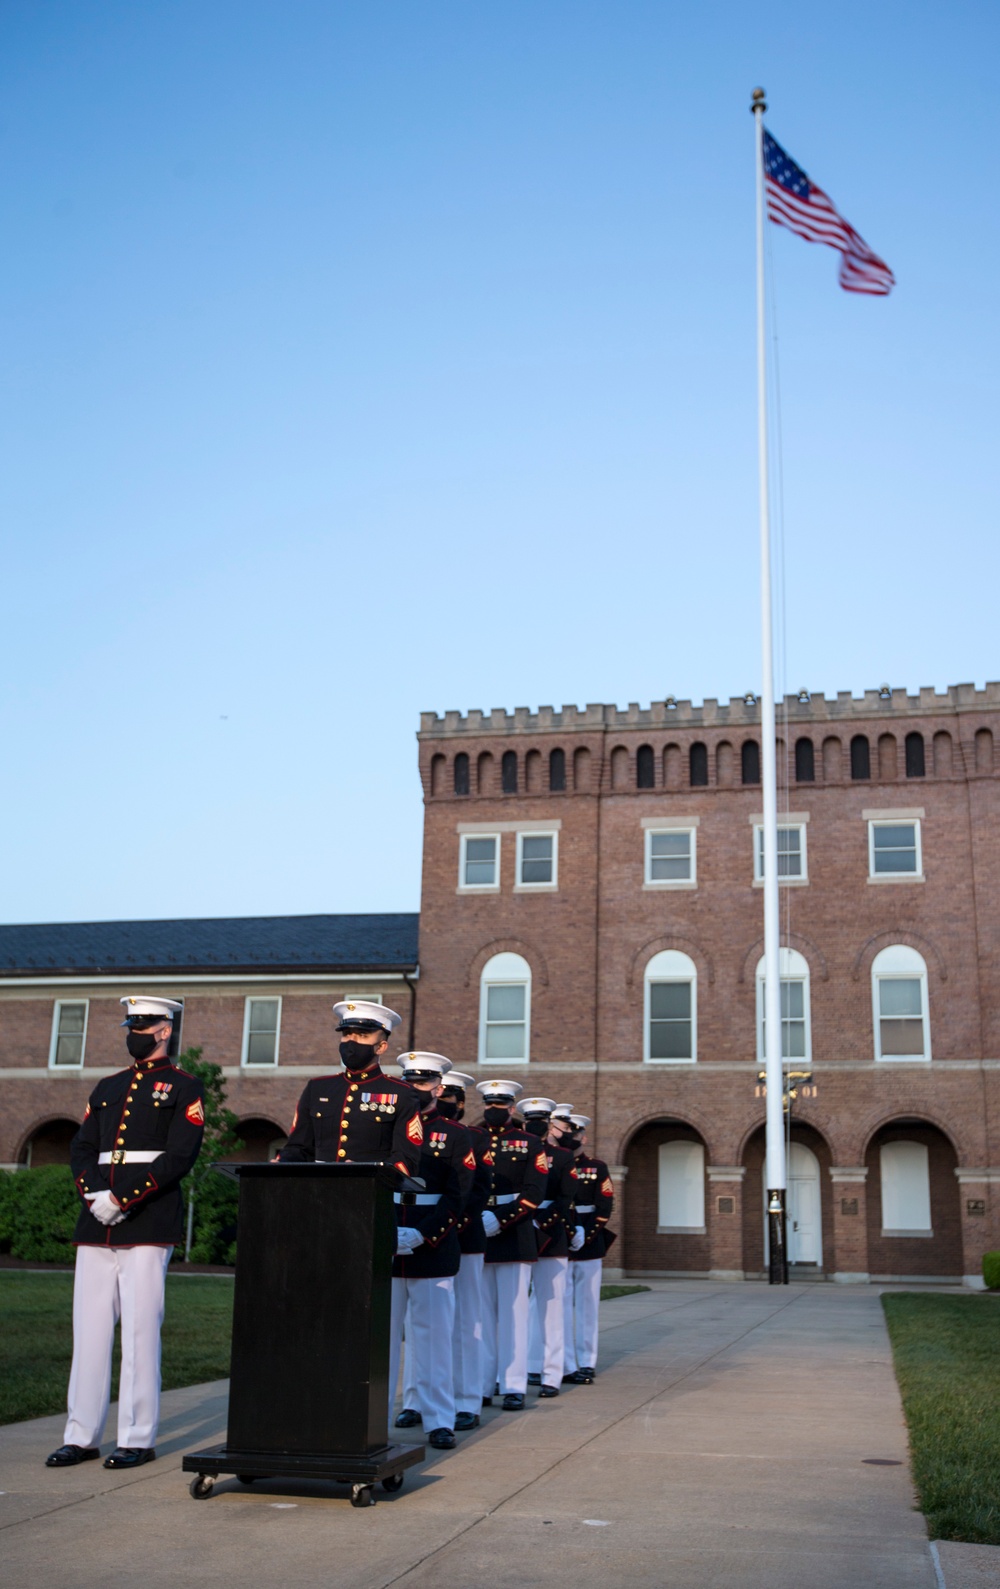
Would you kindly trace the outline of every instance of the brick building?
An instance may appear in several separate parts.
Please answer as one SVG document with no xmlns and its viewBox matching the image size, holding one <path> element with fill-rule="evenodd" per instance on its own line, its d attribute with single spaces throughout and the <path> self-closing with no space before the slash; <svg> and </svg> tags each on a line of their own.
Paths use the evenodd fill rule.
<svg viewBox="0 0 1000 1589">
<path fill-rule="evenodd" d="M 0 1160 L 3 1168 L 68 1161 L 68 1148 L 96 1079 L 127 1064 L 118 998 L 137 989 L 184 1002 L 174 1035 L 173 1049 L 201 1046 L 204 1059 L 223 1066 L 229 1106 L 238 1114 L 246 1158 L 265 1159 L 284 1137 L 306 1078 L 339 1065 L 331 1004 L 351 995 L 383 1001 L 404 1017 L 394 1044 L 396 1051 L 412 1043 L 418 928 L 417 914 L 389 914 L 89 923 L 0 927 Z"/>
<path fill-rule="evenodd" d="M 350 992 L 381 997 L 405 1016 L 396 1046 L 435 1047 L 478 1076 L 506 1073 L 593 1116 L 595 1149 L 612 1164 L 620 1198 L 612 1262 L 630 1271 L 756 1276 L 764 1270 L 761 953 L 759 707 L 751 697 L 694 706 L 686 702 L 423 716 L 419 738 L 425 826 L 418 964 L 416 916 L 324 917 L 0 929 L 0 1159 L 17 1164 L 61 1155 L 95 1076 L 120 1063 L 114 998 L 134 984 L 184 999 L 182 1040 L 222 1063 L 250 1151 L 263 1157 L 286 1126 L 304 1077 L 336 1060 L 329 1003 Z M 982 1251 L 1000 1245 L 1000 966 L 1000 772 L 995 765 L 1000 685 L 949 690 L 789 697 L 780 713 L 782 964 L 783 1041 L 790 1068 L 800 1073 L 790 1120 L 790 1256 L 807 1272 L 843 1277 L 978 1277 Z"/>
<path fill-rule="evenodd" d="M 513 1069 L 534 1091 L 569 1100 L 595 1119 L 596 1150 L 612 1164 L 619 1191 L 620 1264 L 630 1271 L 756 1275 L 764 1269 L 763 1099 L 759 1094 L 762 932 L 759 707 L 753 698 L 629 707 L 425 715 L 419 737 L 425 812 L 418 1037 L 483 1068 Z M 920 691 L 788 697 L 780 714 L 781 825 L 783 1043 L 792 1067 L 813 1078 L 799 1087 L 790 1120 L 790 1257 L 811 1271 L 836 1276 L 978 1276 L 982 1251 L 1000 1245 L 1000 787 L 993 749 L 1000 726 L 1000 685 Z"/>
</svg>

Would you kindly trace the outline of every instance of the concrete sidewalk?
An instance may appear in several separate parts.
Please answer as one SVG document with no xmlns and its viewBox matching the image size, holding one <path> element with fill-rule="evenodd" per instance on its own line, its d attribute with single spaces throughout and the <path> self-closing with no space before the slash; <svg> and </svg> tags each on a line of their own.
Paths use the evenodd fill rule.
<svg viewBox="0 0 1000 1589">
<path fill-rule="evenodd" d="M 169 1589 L 206 1579 L 225 1589 L 261 1584 L 359 1589 L 467 1589 L 476 1584 L 493 1589 L 593 1589 L 624 1578 L 630 1589 L 875 1589 L 940 1589 L 945 1580 L 913 1501 L 904 1424 L 876 1289 L 800 1284 L 779 1290 L 760 1285 L 678 1281 L 602 1305 L 601 1373 L 594 1386 L 567 1388 L 558 1399 L 539 1403 L 532 1392 L 524 1414 L 484 1413 L 483 1427 L 407 1475 L 404 1489 L 367 1510 L 351 1509 L 343 1488 L 272 1481 L 247 1488 L 222 1478 L 207 1501 L 190 1500 L 180 1454 L 225 1438 L 225 1382 L 167 1394 L 156 1464 L 119 1476 L 93 1463 L 71 1470 L 45 1470 L 42 1459 L 63 1437 L 60 1417 L 0 1429 L 0 1547 L 8 1589 L 72 1589 L 129 1575 L 145 1589 Z M 945 1554 L 975 1547 L 941 1547 L 948 1589 L 955 1589 Z"/>
</svg>

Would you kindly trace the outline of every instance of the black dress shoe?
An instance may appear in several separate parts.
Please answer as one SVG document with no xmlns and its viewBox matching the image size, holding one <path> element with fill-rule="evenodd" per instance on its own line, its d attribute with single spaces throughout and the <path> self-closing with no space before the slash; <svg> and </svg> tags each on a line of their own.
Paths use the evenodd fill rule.
<svg viewBox="0 0 1000 1589">
<path fill-rule="evenodd" d="M 529 1373 L 527 1377 L 527 1382 L 529 1386 L 540 1386 L 542 1383 L 541 1373 Z"/>
<path fill-rule="evenodd" d="M 583 1383 L 592 1383 L 595 1379 L 596 1375 L 596 1371 L 594 1367 L 582 1366 L 578 1369 L 578 1373 L 583 1376 Z"/>
<path fill-rule="evenodd" d="M 456 1443 L 455 1434 L 450 1430 L 444 1427 L 431 1431 L 427 1438 L 428 1444 L 437 1449 L 450 1449 L 455 1447 Z"/>
<path fill-rule="evenodd" d="M 580 1383 L 577 1377 L 577 1371 L 573 1371 L 572 1373 L 567 1373 L 562 1376 L 562 1384 L 576 1384 Z"/>
<path fill-rule="evenodd" d="M 422 1423 L 422 1416 L 420 1412 L 414 1409 L 408 1408 L 403 1408 L 395 1420 L 395 1426 L 399 1428 L 410 1428 Z"/>
<path fill-rule="evenodd" d="M 103 1466 L 108 1469 L 122 1469 L 133 1468 L 155 1460 L 156 1454 L 154 1449 L 124 1448 L 118 1447 L 105 1459 Z"/>
<path fill-rule="evenodd" d="M 455 1428 L 456 1432 L 465 1432 L 480 1426 L 480 1417 L 478 1414 L 466 1412 L 457 1412 L 455 1422 Z"/>
<path fill-rule="evenodd" d="M 563 1383 L 581 1385 L 591 1383 L 592 1379 L 583 1369 L 578 1369 L 572 1373 L 563 1376 Z"/>
<path fill-rule="evenodd" d="M 484 1396 L 482 1399 L 482 1407 L 492 1407 L 493 1403 L 493 1396 Z"/>
<path fill-rule="evenodd" d="M 66 1444 L 54 1451 L 46 1458 L 45 1465 L 49 1467 L 59 1467 L 76 1465 L 80 1463 L 98 1458 L 100 1454 L 99 1448 L 85 1448 L 72 1444 Z"/>
<path fill-rule="evenodd" d="M 540 1387 L 539 1394 L 539 1398 L 544 1399 L 556 1397 L 560 1394 L 559 1388 L 554 1386 L 544 1384 Z"/>
<path fill-rule="evenodd" d="M 508 1393 L 503 1396 L 502 1410 L 506 1411 L 523 1410 L 525 1406 L 525 1397 L 523 1393 Z"/>
</svg>

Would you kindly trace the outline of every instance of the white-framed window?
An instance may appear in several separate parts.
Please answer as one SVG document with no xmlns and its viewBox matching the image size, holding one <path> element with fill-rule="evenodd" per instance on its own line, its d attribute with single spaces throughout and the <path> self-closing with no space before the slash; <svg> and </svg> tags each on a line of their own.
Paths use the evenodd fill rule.
<svg viewBox="0 0 1000 1589">
<path fill-rule="evenodd" d="M 646 828 L 645 833 L 645 885 L 651 887 L 690 887 L 696 883 L 696 826 L 686 828 Z"/>
<path fill-rule="evenodd" d="M 479 1060 L 483 1064 L 523 1064 L 529 1061 L 530 1037 L 531 971 L 527 960 L 514 952 L 503 952 L 492 957 L 482 969 L 480 988 Z"/>
<path fill-rule="evenodd" d="M 932 1236 L 928 1148 L 925 1144 L 912 1141 L 895 1141 L 882 1144 L 880 1151 L 880 1168 L 882 1211 L 882 1236 Z"/>
<path fill-rule="evenodd" d="M 247 1067 L 272 1066 L 278 1063 L 281 1008 L 281 997 L 252 997 L 246 997 L 242 1057 L 242 1064 Z"/>
<path fill-rule="evenodd" d="M 919 820 L 870 820 L 868 824 L 869 838 L 869 876 L 874 879 L 922 877 L 921 826 Z"/>
<path fill-rule="evenodd" d="M 806 823 L 779 824 L 777 829 L 778 877 L 779 884 L 808 882 L 806 828 Z M 754 824 L 754 882 L 761 883 L 764 878 L 764 830 L 762 824 Z"/>
<path fill-rule="evenodd" d="M 535 832 L 518 830 L 517 835 L 517 857 L 516 888 L 521 889 L 556 889 L 558 882 L 558 831 Z"/>
<path fill-rule="evenodd" d="M 671 1064 L 695 1062 L 697 1057 L 697 970 L 692 959 L 680 951 L 668 950 L 653 956 L 646 966 L 644 980 L 644 1061 L 648 1063 Z"/>
<path fill-rule="evenodd" d="M 872 988 L 875 1058 L 879 1061 L 930 1061 L 931 1054 L 926 963 L 917 951 L 904 945 L 891 945 L 875 956 L 872 967 Z"/>
<path fill-rule="evenodd" d="M 661 1143 L 658 1154 L 658 1234 L 705 1234 L 705 1178 L 704 1147 L 698 1142 L 677 1140 Z"/>
<path fill-rule="evenodd" d="M 89 1000 L 57 1000 L 54 1006 L 49 1059 L 49 1068 L 81 1068 L 84 1063 L 85 1046 L 89 1007 Z"/>
<path fill-rule="evenodd" d="M 499 889 L 500 834 L 465 833 L 460 835 L 459 890 L 464 891 L 495 891 Z"/>
<path fill-rule="evenodd" d="M 779 949 L 779 963 L 783 1060 L 811 1062 L 811 1022 L 809 965 L 804 955 L 788 947 Z M 765 1058 L 765 962 L 762 956 L 756 967 L 756 1014 L 758 1062 L 763 1063 Z"/>
</svg>

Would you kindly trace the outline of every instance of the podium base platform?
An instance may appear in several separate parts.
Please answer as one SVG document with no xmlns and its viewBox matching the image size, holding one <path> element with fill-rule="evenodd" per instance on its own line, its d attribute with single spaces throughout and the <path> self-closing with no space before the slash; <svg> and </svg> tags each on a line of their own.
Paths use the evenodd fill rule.
<svg viewBox="0 0 1000 1589">
<path fill-rule="evenodd" d="M 378 1450 L 362 1454 L 303 1453 L 298 1454 L 240 1451 L 223 1445 L 184 1455 L 181 1470 L 196 1475 L 190 1486 L 190 1493 L 194 1499 L 208 1499 L 219 1474 L 234 1474 L 241 1483 L 251 1483 L 255 1480 L 279 1477 L 317 1479 L 352 1485 L 351 1504 L 358 1507 L 375 1505 L 374 1486 L 379 1483 L 390 1494 L 403 1486 L 405 1469 L 422 1461 L 426 1454 L 424 1446 L 390 1444 Z"/>
</svg>

